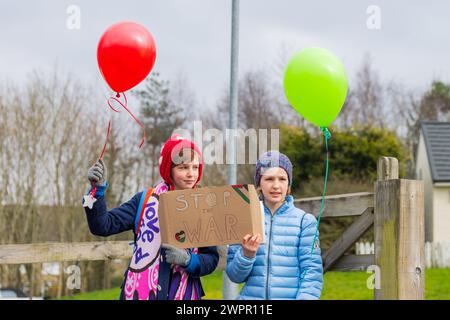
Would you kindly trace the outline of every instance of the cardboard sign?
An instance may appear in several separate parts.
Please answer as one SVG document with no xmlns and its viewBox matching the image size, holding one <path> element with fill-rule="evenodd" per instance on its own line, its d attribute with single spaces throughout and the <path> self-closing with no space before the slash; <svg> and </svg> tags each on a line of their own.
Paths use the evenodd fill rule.
<svg viewBox="0 0 450 320">
<path fill-rule="evenodd" d="M 160 194 L 159 217 L 159 224 L 161 231 L 162 242 L 182 248 L 213 246 L 242 243 L 243 237 L 247 234 L 259 234 L 264 238 L 264 216 L 254 185 L 240 185 L 216 187 L 208 187 L 193 189 L 172 191 Z"/>
</svg>

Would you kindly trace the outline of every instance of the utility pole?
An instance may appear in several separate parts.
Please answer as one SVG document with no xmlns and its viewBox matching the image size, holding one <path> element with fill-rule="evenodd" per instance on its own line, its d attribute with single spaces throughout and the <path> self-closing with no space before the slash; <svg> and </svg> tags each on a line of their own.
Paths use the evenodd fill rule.
<svg viewBox="0 0 450 320">
<path fill-rule="evenodd" d="M 226 148 L 230 150 L 230 158 L 227 159 L 228 163 L 228 184 L 231 185 L 236 184 L 237 178 L 236 149 L 236 139 L 235 134 L 237 127 L 238 103 L 238 74 L 239 30 L 239 0 L 232 0 L 232 19 L 231 42 L 231 61 L 230 84 L 230 91 L 229 124 L 230 134 Z M 232 282 L 228 277 L 225 271 L 223 273 L 223 288 L 222 286 L 223 299 L 228 300 L 233 300 L 237 297 L 238 291 L 238 285 Z"/>
</svg>

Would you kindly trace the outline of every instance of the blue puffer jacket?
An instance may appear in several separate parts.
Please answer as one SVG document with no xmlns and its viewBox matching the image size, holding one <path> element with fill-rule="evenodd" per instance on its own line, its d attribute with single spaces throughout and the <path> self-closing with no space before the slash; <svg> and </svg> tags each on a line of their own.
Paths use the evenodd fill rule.
<svg viewBox="0 0 450 320">
<path fill-rule="evenodd" d="M 311 253 L 312 246 L 317 224 L 315 217 L 295 207 L 292 196 L 287 196 L 286 200 L 273 216 L 268 208 L 264 206 L 265 226 L 265 243 L 261 244 L 255 257 L 250 259 L 244 256 L 241 244 L 229 246 L 226 271 L 231 281 L 238 283 L 246 282 L 240 294 L 238 299 L 284 299 L 311 300 L 320 298 L 323 284 L 323 269 L 320 248 L 318 239 L 313 252 Z"/>
</svg>

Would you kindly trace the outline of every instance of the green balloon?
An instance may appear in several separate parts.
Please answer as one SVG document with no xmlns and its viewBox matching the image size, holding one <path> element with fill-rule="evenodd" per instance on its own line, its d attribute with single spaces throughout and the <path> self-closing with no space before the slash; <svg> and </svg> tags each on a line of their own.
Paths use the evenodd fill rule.
<svg viewBox="0 0 450 320">
<path fill-rule="evenodd" d="M 338 115 L 345 101 L 347 93 L 347 76 L 343 65 L 339 59 L 332 53 L 322 48 L 313 47 L 302 50 L 294 55 L 290 60 L 286 68 L 284 79 L 284 88 L 287 99 L 293 108 L 307 120 L 321 127 L 326 127 L 330 125 Z"/>
</svg>

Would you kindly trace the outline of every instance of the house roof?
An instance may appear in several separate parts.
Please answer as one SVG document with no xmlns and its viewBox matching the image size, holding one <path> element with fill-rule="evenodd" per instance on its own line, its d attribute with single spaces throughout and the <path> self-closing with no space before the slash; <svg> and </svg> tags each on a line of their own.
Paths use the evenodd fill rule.
<svg viewBox="0 0 450 320">
<path fill-rule="evenodd" d="M 450 182 L 450 122 L 427 122 L 421 122 L 421 130 L 423 134 L 432 176 L 433 182 Z"/>
</svg>

